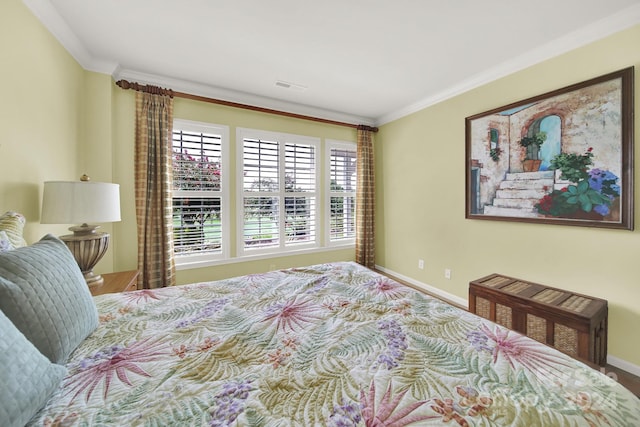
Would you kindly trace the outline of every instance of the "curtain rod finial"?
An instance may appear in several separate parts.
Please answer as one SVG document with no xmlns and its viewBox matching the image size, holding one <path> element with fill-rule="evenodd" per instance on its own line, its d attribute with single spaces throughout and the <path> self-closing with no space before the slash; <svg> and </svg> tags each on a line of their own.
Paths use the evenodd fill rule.
<svg viewBox="0 0 640 427">
<path fill-rule="evenodd" d="M 174 91 L 171 89 L 167 89 L 156 86 L 150 85 L 142 85 L 138 83 L 132 83 L 125 80 L 119 80 L 115 84 L 125 90 L 130 89 L 137 91 L 158 95 L 167 96 L 174 98 Z"/>
<path fill-rule="evenodd" d="M 376 133 L 378 132 L 378 129 L 379 128 L 366 125 L 358 125 L 357 128 L 359 130 L 370 131 Z"/>
</svg>

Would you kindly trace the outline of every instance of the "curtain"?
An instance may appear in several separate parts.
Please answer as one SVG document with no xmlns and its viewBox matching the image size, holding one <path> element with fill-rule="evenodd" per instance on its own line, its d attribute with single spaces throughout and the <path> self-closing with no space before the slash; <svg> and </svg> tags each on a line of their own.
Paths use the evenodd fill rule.
<svg viewBox="0 0 640 427">
<path fill-rule="evenodd" d="M 138 268 L 140 272 L 139 286 L 146 289 L 175 285 L 175 262 L 174 258 L 171 191 L 172 185 L 172 147 L 173 99 L 158 88 L 158 93 L 136 92 L 136 130 L 135 153 L 135 191 L 138 234 Z"/>
<path fill-rule="evenodd" d="M 375 191 L 373 137 L 373 131 L 368 127 L 360 125 L 357 129 L 357 155 L 356 220 L 356 262 L 373 269 L 375 265 L 375 241 L 374 228 Z"/>
</svg>

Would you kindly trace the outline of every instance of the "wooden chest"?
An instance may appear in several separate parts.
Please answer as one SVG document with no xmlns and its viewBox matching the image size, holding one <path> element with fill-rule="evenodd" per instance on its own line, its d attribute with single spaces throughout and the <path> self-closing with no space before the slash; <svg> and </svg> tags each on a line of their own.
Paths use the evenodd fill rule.
<svg viewBox="0 0 640 427">
<path fill-rule="evenodd" d="M 608 308 L 606 300 L 579 294 L 498 274 L 493 274 L 470 282 L 469 293 L 469 310 L 474 313 L 553 347 L 575 358 L 586 360 L 601 366 L 606 365 L 607 351 L 607 332 Z"/>
</svg>

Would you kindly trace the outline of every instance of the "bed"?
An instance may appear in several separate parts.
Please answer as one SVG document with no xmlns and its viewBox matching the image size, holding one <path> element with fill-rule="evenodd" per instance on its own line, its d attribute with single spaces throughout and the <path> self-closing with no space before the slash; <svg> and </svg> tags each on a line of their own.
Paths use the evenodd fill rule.
<svg viewBox="0 0 640 427">
<path fill-rule="evenodd" d="M 427 295 L 352 262 L 337 262 L 154 290 L 102 295 L 92 299 L 97 309 L 97 325 L 74 347 L 61 365 L 66 369 L 42 405 L 27 423 L 31 426 L 416 426 L 440 425 L 463 426 L 528 426 L 539 425 L 596 426 L 628 426 L 640 419 L 640 400 L 609 377 L 545 345 Z"/>
</svg>

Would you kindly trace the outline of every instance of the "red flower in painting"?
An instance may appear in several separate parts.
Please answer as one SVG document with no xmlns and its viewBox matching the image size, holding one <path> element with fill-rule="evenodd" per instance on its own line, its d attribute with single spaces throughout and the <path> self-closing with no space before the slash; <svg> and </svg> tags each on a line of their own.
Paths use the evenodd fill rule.
<svg viewBox="0 0 640 427">
<path fill-rule="evenodd" d="M 551 208 L 553 203 L 553 199 L 550 194 L 546 194 L 539 202 L 539 209 L 541 209 L 545 211 L 549 211 Z"/>
</svg>

